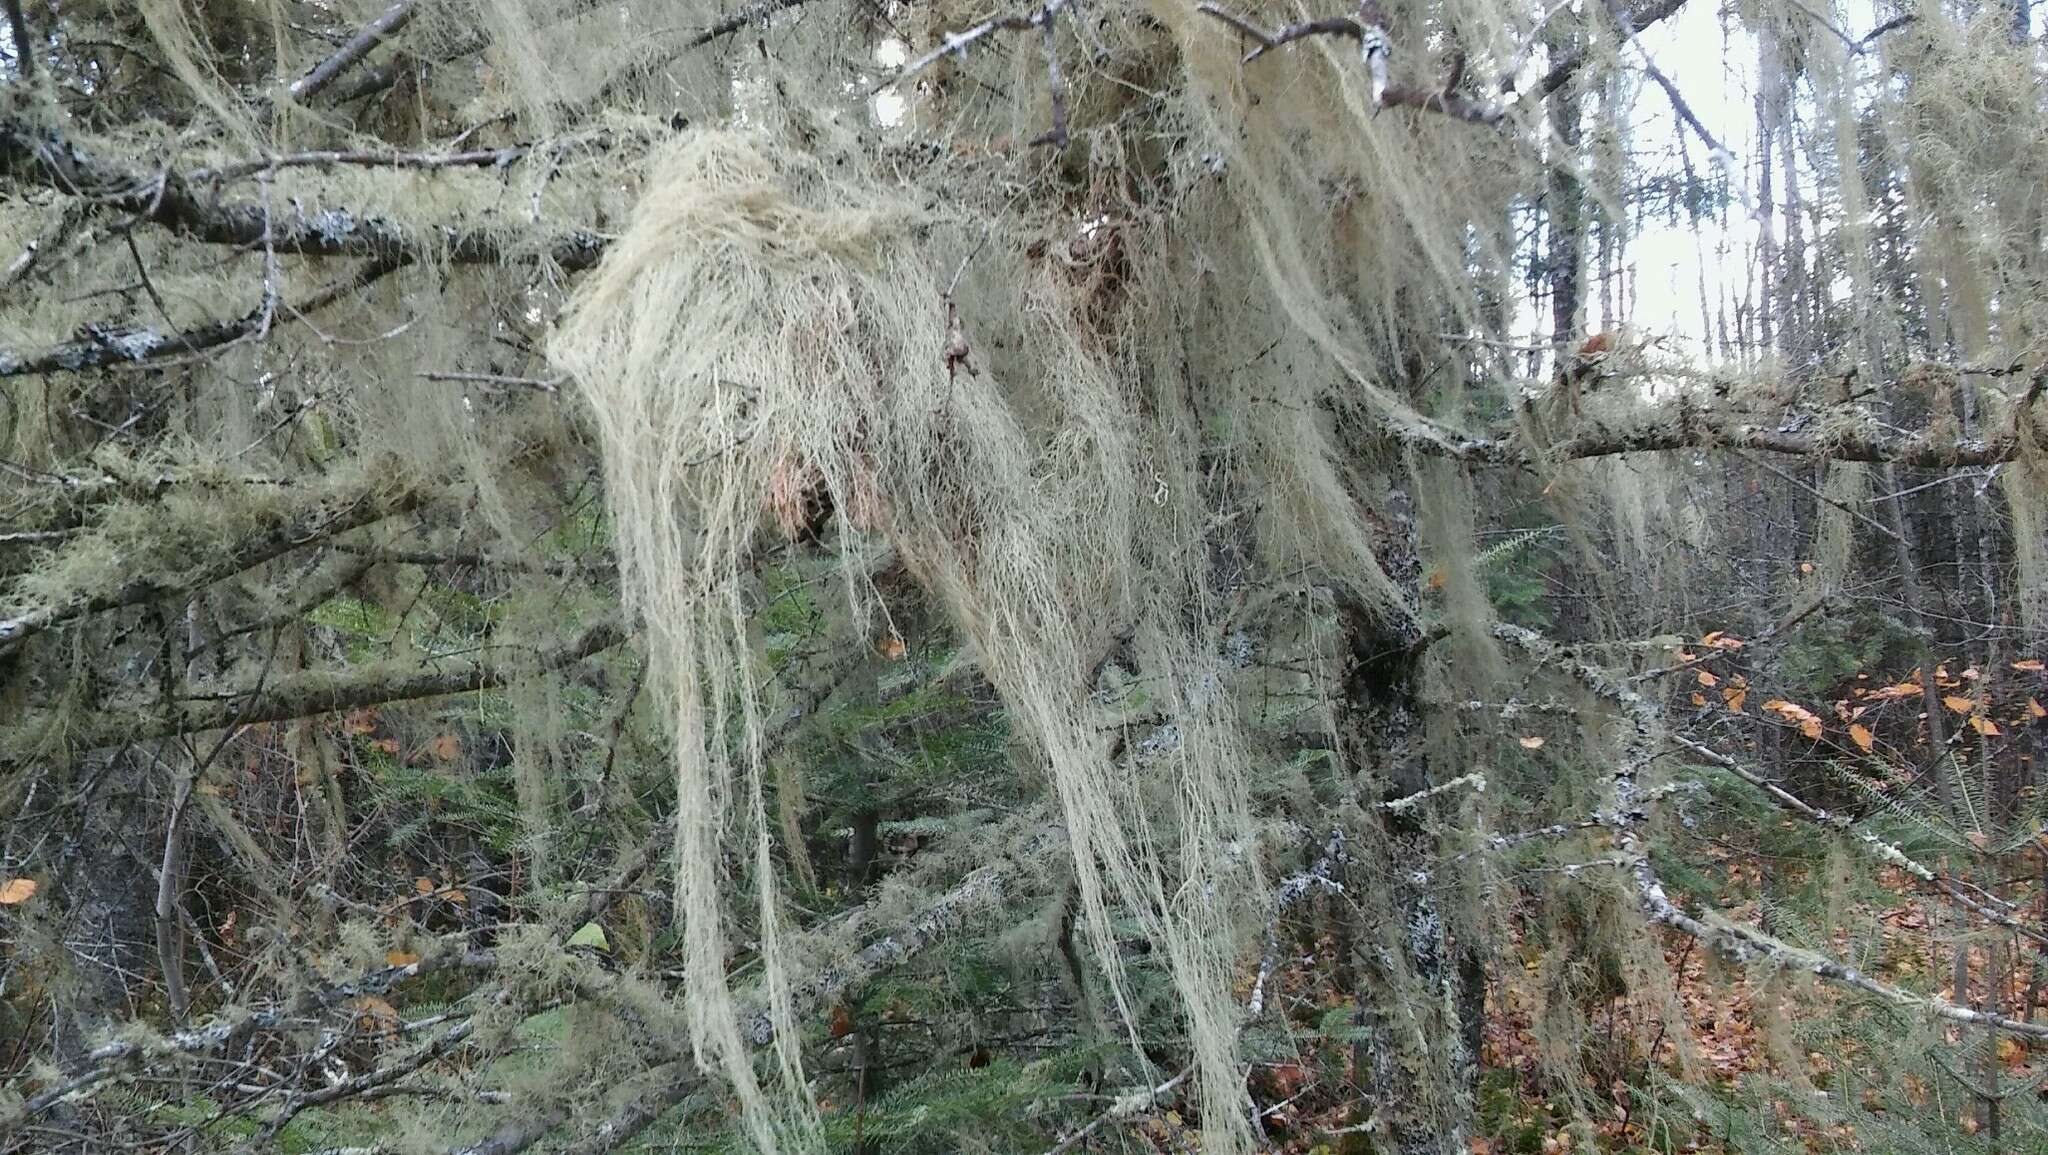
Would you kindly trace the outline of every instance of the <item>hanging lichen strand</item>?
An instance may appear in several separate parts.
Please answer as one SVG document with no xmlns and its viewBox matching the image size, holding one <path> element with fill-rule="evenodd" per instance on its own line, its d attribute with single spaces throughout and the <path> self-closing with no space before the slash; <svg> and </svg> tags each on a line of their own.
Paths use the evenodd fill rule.
<svg viewBox="0 0 2048 1155">
<path fill-rule="evenodd" d="M 1042 127 L 1050 104 L 1032 44 L 957 62 L 913 103 L 913 140 L 875 149 L 830 114 L 798 119 L 775 106 L 801 103 L 804 44 L 742 82 L 745 132 L 687 132 L 648 161 L 625 232 L 578 290 L 551 350 L 596 414 L 625 577 L 678 738 L 677 896 L 689 924 L 690 1014 L 701 1055 L 738 1088 L 754 1140 L 765 1148 L 812 1143 L 816 1126 L 786 1009 L 775 939 L 778 850 L 765 804 L 749 625 L 752 558 L 807 507 L 831 505 L 846 532 L 886 541 L 966 637 L 1058 798 L 1097 962 L 1136 1037 L 1112 913 L 1130 920 L 1168 962 L 1191 1039 L 1213 1150 L 1246 1145 L 1231 971 L 1262 921 L 1246 727 L 1219 671 L 1224 637 L 1263 590 L 1334 590 L 1392 639 L 1422 635 L 1442 616 L 1452 642 L 1432 655 L 1430 693 L 1462 703 L 1499 676 L 1466 516 L 1476 490 L 1449 457 L 1452 437 L 1515 404 L 1515 375 L 1458 338 L 1506 333 L 1498 274 L 1516 250 L 1511 213 L 1583 159 L 1546 135 L 1547 120 L 1506 113 L 1503 130 L 1375 110 L 1370 80 L 1341 43 L 1311 39 L 1247 65 L 1231 28 L 1190 5 L 1156 3 L 1087 29 L 1097 69 L 1067 76 L 1063 112 L 1080 138 L 1035 196 L 1012 193 L 1015 155 L 980 143 Z M 1664 632 L 1687 611 L 1673 546 L 1702 551 L 1708 510 L 1675 466 L 1549 454 L 1558 432 L 1584 433 L 1580 413 L 1524 411 L 1521 428 L 1556 515 L 1584 558 L 1623 557 L 1589 577 L 1585 633 L 1620 642 Z M 1916 84 L 1874 101 L 1855 52 L 1819 38 L 1805 67 L 1828 92 L 1836 172 L 1815 178 L 1856 236 L 1865 177 L 1932 119 L 1954 140 L 1975 140 L 1988 114 L 1953 95 L 1957 39 L 1999 53 L 1990 34 L 1928 19 L 1939 34 L 1912 45 Z M 1559 951 L 1545 1061 L 1563 1077 L 1586 1029 L 1572 960 L 1602 958 L 1654 999 L 1663 963 L 1604 912 L 1639 906 L 1636 881 L 1609 876 L 1589 916 L 1581 880 L 1548 896 Z M 1856 244 L 1829 273 L 1855 288 L 1854 307 L 1811 329 L 1871 378 L 1895 377 L 1937 323 L 1882 295 Z M 1427 889 L 1474 885 L 1452 857 L 1443 876 L 1382 870 L 1365 956 L 1429 955 L 1421 930 L 1469 945 L 1495 928 L 1465 906 L 1447 932 Z M 1784 405 L 1795 370 L 1749 351 L 1732 388 L 1699 389 L 1697 365 L 1632 395 L 1615 388 L 1589 411 L 1623 423 L 1686 405 L 1728 409 Z M 779 1056 L 772 1090 L 759 1087 L 726 978 L 733 895 L 751 898 Z M 1896 182 L 1910 200 L 1963 181 L 2016 231 L 2029 216 L 2025 162 L 1935 150 Z M 1524 821 L 1545 822 L 1607 805 L 1611 703 L 1586 696 L 1584 756 L 1524 797 Z M 2009 234 L 1975 238 L 1934 220 L 1922 307 L 1949 285 L 2014 283 L 2035 261 Z M 1527 22 L 1492 4 L 1393 11 L 1411 50 L 1437 17 L 1493 70 L 1507 63 Z M 1830 589 L 1850 567 L 1866 486 L 1861 464 L 1830 465 L 1816 551 Z M 2008 472 L 2023 608 L 2039 600 L 2038 448 Z M 2027 353 L 2034 309 L 2025 301 L 1965 335 L 1988 365 Z M 1333 695 L 1342 670 L 1320 609 L 1297 623 L 1313 692 Z M 1504 735 L 1442 716 L 1430 722 L 1435 750 L 1487 766 Z M 1427 1111 L 1457 1118 L 1456 1048 L 1423 1046 Z M 1355 802 L 1407 789 L 1404 738 L 1382 764 L 1352 765 Z M 1389 963 L 1389 1006 L 1445 1001 L 1408 963 Z M 1621 49 L 1612 30 L 1590 21 L 1578 50 L 1604 75 Z M 1441 586 L 1381 565 L 1418 549 L 1446 570 Z M 1111 665 L 1137 670 L 1149 700 L 1140 712 L 1100 674 Z M 1382 838 L 1381 869 L 1414 847 L 1350 810 L 1344 819 Z M 1613 201 L 1622 173 L 1577 172 L 1588 201 Z M 965 27 L 982 14 L 939 4 L 923 14 L 937 30 Z M 2031 81 L 2009 69 L 1991 74 L 2007 103 L 2024 104 Z M 2015 419 L 2002 394 L 1983 391 L 1986 427 Z M 1436 1021 L 1420 1011 L 1386 1028 L 1424 1037 Z M 1397 65 L 1411 81 L 1440 68 L 1415 51 Z M 866 575 L 848 568 L 854 614 L 867 612 Z M 1132 134 L 1133 92 L 1160 93 Z M 1172 730 L 1125 742 L 1142 715 Z M 1662 599 L 1623 599 L 1668 573 Z M 1806 27 L 1790 8 L 1745 17 Z M 1423 489 L 1417 517 L 1389 494 Z"/>
<path fill-rule="evenodd" d="M 723 864 L 736 855 L 751 876 L 770 997 L 782 980 L 773 937 L 776 888 L 745 623 L 747 577 L 758 536 L 790 490 L 826 492 L 851 529 L 883 535 L 953 617 L 1055 782 L 1098 956 L 1123 1004 L 1109 903 L 1135 916 L 1166 954 L 1197 1041 L 1219 1151 L 1243 1143 L 1229 968 L 1234 959 L 1230 895 L 1244 885 L 1245 801 L 1222 702 L 1193 700 L 1208 677 L 1200 650 L 1166 641 L 1184 630 L 1175 611 L 1142 608 L 1158 577 L 1147 566 L 1186 566 L 1201 556 L 1172 540 L 1185 504 L 1154 505 L 1153 477 L 1176 471 L 1172 446 L 1146 445 L 1122 376 L 1059 318 L 1070 306 L 1043 281 L 1015 280 L 1010 317 L 1028 318 L 1014 338 L 1033 353 L 949 367 L 942 253 L 918 241 L 945 225 L 857 172 L 858 160 L 789 151 L 762 134 L 687 134 L 651 165 L 641 206 L 602 268 L 579 289 L 552 352 L 580 384 L 599 422 L 626 586 L 676 724 L 679 803 L 676 888 L 689 929 L 690 1015 L 698 1046 L 740 1090 L 755 1141 L 767 1149 L 806 1141 L 811 1126 L 790 1022 L 776 1011 L 783 1094 L 757 1093 L 727 984 Z M 1176 814 L 1147 815 L 1144 784 L 1110 758 L 1111 714 L 1091 699 L 1090 675 L 1107 657 L 1119 627 L 1146 625 L 1145 653 L 1162 663 L 1157 694 L 1182 727 L 1183 743 L 1152 772 L 1180 776 Z"/>
</svg>

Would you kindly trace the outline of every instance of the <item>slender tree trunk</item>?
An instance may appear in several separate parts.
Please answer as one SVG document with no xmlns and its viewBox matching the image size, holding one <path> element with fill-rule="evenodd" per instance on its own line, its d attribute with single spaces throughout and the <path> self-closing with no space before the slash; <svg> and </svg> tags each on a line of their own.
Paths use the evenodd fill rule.
<svg viewBox="0 0 2048 1155">
<path fill-rule="evenodd" d="M 1391 621 L 1353 605 L 1342 614 L 1351 659 L 1339 707 L 1339 743 L 1369 824 L 1349 863 L 1346 891 L 1361 908 L 1351 964 L 1359 979 L 1359 1041 L 1354 1050 L 1356 1077 L 1369 1094 L 1381 1149 L 1403 1155 L 1465 1155 L 1471 1135 L 1484 1001 L 1484 966 L 1474 944 L 1454 942 L 1437 898 L 1445 883 L 1417 866 L 1440 857 L 1427 805 L 1388 811 L 1380 804 L 1427 790 L 1438 778 L 1428 760 L 1421 693 L 1422 636 L 1412 621 Z M 1412 534 L 1382 543 L 1381 567 L 1411 593 L 1420 585 L 1418 555 Z M 1395 525 L 1412 526 L 1404 492 L 1391 494 Z"/>
</svg>

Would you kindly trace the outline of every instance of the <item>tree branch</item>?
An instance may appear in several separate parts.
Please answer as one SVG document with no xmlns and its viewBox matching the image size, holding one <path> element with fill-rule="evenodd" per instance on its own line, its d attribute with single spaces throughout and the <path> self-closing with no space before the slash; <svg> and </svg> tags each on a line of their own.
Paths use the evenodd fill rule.
<svg viewBox="0 0 2048 1155">
<path fill-rule="evenodd" d="M 1582 46 L 1561 56 L 1532 90 L 1531 95 L 1541 98 L 1550 95 L 1570 81 L 1588 60 L 1586 48 Z M 1652 0 L 1640 8 L 1628 10 L 1629 19 L 1634 29 L 1641 30 L 1670 17 L 1683 8 L 1687 0 Z"/>
<path fill-rule="evenodd" d="M 249 695 L 228 691 L 218 698 L 178 703 L 168 709 L 113 709 L 62 722 L 64 737 L 75 746 L 93 748 L 220 729 L 232 725 L 269 723 L 388 704 L 496 688 L 519 678 L 559 669 L 621 644 L 630 635 L 616 617 L 605 617 L 571 638 L 538 650 L 527 650 L 523 660 L 465 663 L 448 668 L 426 668 L 417 663 L 358 666 L 345 672 L 314 670 L 274 680 L 243 707 Z M 32 728 L 41 719 L 32 713 L 22 724 Z M 0 766 L 10 757 L 0 754 Z"/>
<path fill-rule="evenodd" d="M 307 100 L 318 94 L 390 36 L 405 26 L 415 14 L 417 0 L 398 0 L 302 78 L 289 86 L 288 92 L 294 100 Z"/>
<path fill-rule="evenodd" d="M 1471 99 L 1456 92 L 1461 66 L 1456 66 L 1448 83 L 1438 87 L 1389 85 L 1380 97 L 1381 104 L 1443 114 L 1460 121 L 1485 126 L 1496 126 L 1507 120 L 1508 106 L 1501 102 Z M 1198 10 L 1224 23 L 1257 44 L 1242 59 L 1248 64 L 1269 51 L 1299 40 L 1322 35 L 1359 39 L 1363 28 L 1350 17 L 1332 17 L 1299 23 L 1268 33 L 1212 1 L 1198 5 Z M 1559 59 L 1534 89 L 1536 99 L 1546 97 L 1568 82 L 1587 61 L 1583 48 Z M 1653 0 L 1640 9 L 1623 13 L 1635 28 L 1647 27 L 1677 12 L 1686 0 Z M 1502 92 L 1513 92 L 1513 71 L 1502 80 Z M 1516 54 L 1517 60 L 1526 53 L 1526 46 Z"/>
<path fill-rule="evenodd" d="M 791 990 L 793 1009 L 802 1015 L 828 1003 L 859 983 L 906 964 L 973 915 L 994 906 L 1021 868 L 1016 858 L 1009 858 L 981 867 L 890 934 Z M 586 1155 L 612 1151 L 627 1142 L 700 1088 L 704 1079 L 682 1056 L 685 1047 L 676 1045 L 671 1058 L 650 1070 L 642 1080 L 652 1086 L 627 1102 L 591 1132 L 565 1145 L 564 1150 Z M 517 1155 L 540 1142 L 568 1121 L 572 1112 L 559 1103 L 534 1116 L 507 1123 L 475 1143 L 455 1149 L 450 1155 Z M 766 1008 L 742 1015 L 742 1030 L 757 1046 L 773 1042 L 772 1021 Z"/>
<path fill-rule="evenodd" d="M 151 329 L 123 330 L 108 326 L 87 326 L 85 338 L 24 355 L 0 349 L 0 377 L 6 377 L 141 364 L 165 358 L 213 351 L 261 334 L 275 317 L 275 304 L 266 300 L 234 320 L 210 322 L 187 330 L 168 333 Z M 401 266 L 404 261 L 377 259 L 366 262 L 355 274 L 322 289 L 289 308 L 298 313 L 310 313 L 379 280 Z"/>
<path fill-rule="evenodd" d="M 311 257 L 358 256 L 405 262 L 433 255 L 457 263 L 490 263 L 547 258 L 570 272 L 595 266 L 609 240 L 584 229 L 535 239 L 531 244 L 509 243 L 499 231 L 443 226 L 412 228 L 380 216 L 360 216 L 341 208 L 277 218 L 260 203 L 218 200 L 200 193 L 188 178 L 170 169 L 144 174 L 79 147 L 60 132 L 14 117 L 0 117 L 0 174 L 96 201 L 195 240 Z"/>
<path fill-rule="evenodd" d="M 1503 624 L 1494 626 L 1494 636 L 1529 653 L 1538 664 L 1558 669 L 1616 707 L 1633 732 L 1623 745 L 1622 758 L 1613 773 L 1613 813 L 1597 816 L 1613 829 L 1622 864 L 1633 874 L 1641 908 L 1651 921 L 1683 931 L 1734 962 L 1744 963 L 1760 957 L 1860 991 L 1895 1007 L 1924 1013 L 1946 1021 L 2038 1038 L 2048 1038 L 2048 1023 L 2032 1023 L 1966 1008 L 1939 997 L 1919 995 L 1884 983 L 1821 954 L 1778 941 L 1760 930 L 1713 914 L 1707 921 L 1689 915 L 1667 896 L 1638 831 L 1644 817 L 1637 780 L 1659 746 L 1660 713 L 1656 705 L 1607 671 L 1530 630 Z"/>
<path fill-rule="evenodd" d="M 29 610 L 0 621 L 0 652 L 50 628 L 96 613 L 189 593 L 307 545 L 420 506 L 426 496 L 414 487 L 356 494 L 336 509 L 333 502 L 319 504 L 271 528 L 232 545 L 211 560 L 175 577 L 145 574 L 113 588 L 73 595 L 68 601 Z"/>
<path fill-rule="evenodd" d="M 1925 469 L 1979 468 L 2015 459 L 2020 441 L 2012 432 L 1986 438 L 1935 438 L 1925 434 L 1902 436 L 1881 432 L 1860 412 L 1820 413 L 1805 422 L 1813 431 L 1753 424 L 1689 406 L 1622 428 L 1586 421 L 1539 450 L 1529 445 L 1517 430 L 1470 438 L 1433 422 L 1417 428 L 1389 428 L 1389 435 L 1422 452 L 1477 464 L 1532 465 L 1541 460 L 1580 460 L 1631 453 L 1697 449 L 1736 449 L 1829 460 L 1896 464 Z"/>
</svg>

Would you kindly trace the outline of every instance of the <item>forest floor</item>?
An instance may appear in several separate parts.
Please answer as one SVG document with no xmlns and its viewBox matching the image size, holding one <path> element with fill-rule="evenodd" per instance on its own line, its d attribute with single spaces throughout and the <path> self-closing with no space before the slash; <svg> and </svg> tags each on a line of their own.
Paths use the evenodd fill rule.
<svg viewBox="0 0 2048 1155">
<path fill-rule="evenodd" d="M 1873 1081 L 1879 1068 L 1849 1024 L 1854 1003 L 1804 977 L 1744 972 L 1713 957 L 1688 935 L 1659 933 L 1665 974 L 1656 982 L 1631 973 L 1627 993 L 1548 1009 L 1542 951 L 1513 943 L 1524 964 L 1517 973 L 1496 974 L 1489 989 L 1479 1108 L 1481 1133 L 1470 1141 L 1472 1155 L 1555 1155 L 1562 1152 L 1731 1154 L 1750 1151 L 1881 1152 L 1891 1149 L 1883 1134 L 1900 1113 L 1942 1112 L 1960 1135 L 1975 1136 L 1984 1123 L 1978 1103 L 1938 1072 L 1881 1086 Z M 1859 943 L 1842 930 L 1830 935 L 1836 957 L 1855 957 L 1882 980 L 1951 999 L 1953 954 L 1951 928 L 1903 872 L 1886 868 L 1875 889 L 1839 911 L 1841 922 L 1875 929 Z M 1273 1062 L 1254 1072 L 1255 1098 L 1264 1104 L 1267 1150 L 1305 1155 L 1362 1155 L 1373 1150 L 1357 1112 L 1351 1058 L 1340 1045 L 1296 1063 Z M 1987 1044 L 1978 1037 L 1975 1076 L 2009 1093 L 2048 1094 L 2048 1046 L 2006 1036 Z M 1764 926 L 1776 910 L 1751 855 L 1724 850 L 1715 900 L 1735 919 Z M 1328 969 L 1306 959 L 1275 978 L 1296 1007 L 1321 1002 L 1321 1023 L 1343 1018 L 1344 1003 L 1326 988 Z M 2048 1008 L 2048 993 L 2036 988 L 2034 959 L 2005 959 L 1999 1005 L 2017 1017 L 2030 1000 Z M 1162 1150 L 1188 1150 L 1189 1128 L 1168 1113 L 1141 1126 Z M 1986 1006 L 1992 961 L 1980 945 L 1969 952 L 1970 1005 Z M 1809 882 L 1797 867 L 1772 880 L 1771 893 L 1790 892 Z M 1961 1055 L 1971 1053 L 1959 1029 L 1932 1036 Z M 1584 1043 L 1561 1051 L 1545 1040 L 1570 1034 Z M 1580 1029 L 1545 1031 L 1546 1015 Z M 2012 902 L 2029 899 L 2025 886 L 2005 892 Z"/>
</svg>

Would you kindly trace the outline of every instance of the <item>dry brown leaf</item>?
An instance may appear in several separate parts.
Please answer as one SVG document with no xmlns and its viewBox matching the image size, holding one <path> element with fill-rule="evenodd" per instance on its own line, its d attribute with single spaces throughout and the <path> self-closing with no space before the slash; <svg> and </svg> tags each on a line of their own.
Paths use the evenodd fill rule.
<svg viewBox="0 0 2048 1155">
<path fill-rule="evenodd" d="M 1954 695 L 1949 695 L 1942 698 L 1943 703 L 1951 710 L 1962 714 L 1970 714 L 1975 708 L 1975 704 L 1970 698 Z"/>
<path fill-rule="evenodd" d="M 461 742 L 455 735 L 444 733 L 433 739 L 429 744 L 429 751 L 436 760 L 446 763 L 455 761 L 461 753 Z"/>
<path fill-rule="evenodd" d="M 1701 670 L 1697 672 L 1696 677 L 1700 685 L 1711 688 L 1718 685 L 1719 679 L 1711 673 L 1705 670 Z"/>
<path fill-rule="evenodd" d="M 416 892 L 423 895 L 432 893 L 437 886 L 432 879 L 427 877 L 419 877 L 415 879 L 414 886 Z"/>
<path fill-rule="evenodd" d="M 408 966 L 419 961 L 421 957 L 418 953 L 397 950 L 387 951 L 385 956 L 387 965 L 394 967 Z"/>
<path fill-rule="evenodd" d="M 1730 689 L 1724 691 L 1724 701 L 1730 711 L 1739 713 L 1743 711 L 1748 690 L 1744 689 Z"/>
<path fill-rule="evenodd" d="M 352 1008 L 357 1011 L 361 1026 L 383 1033 L 395 1032 L 402 1021 L 397 1009 L 386 1000 L 370 994 L 350 1001 Z"/>
<path fill-rule="evenodd" d="M 1865 753 L 1872 752 L 1874 745 L 1874 736 L 1870 730 L 1860 724 L 1851 724 L 1848 729 L 1849 736 L 1854 744 Z"/>
<path fill-rule="evenodd" d="M 2027 1055 L 2027 1047 L 2017 1039 L 2006 1036 L 1999 1039 L 1997 1046 L 1997 1058 L 2009 1066 L 2017 1067 L 2025 1065 Z"/>
<path fill-rule="evenodd" d="M 24 902 L 35 894 L 38 888 L 38 883 L 29 878 L 13 878 L 0 883 L 0 905 L 15 905 Z"/>
<path fill-rule="evenodd" d="M 1533 750 L 1541 748 L 1545 743 L 1545 739 L 1541 736 L 1524 736 L 1518 739 L 1519 744 L 1524 748 Z"/>
<path fill-rule="evenodd" d="M 2029 672 L 2042 672 L 2045 666 L 2041 659 L 2023 659 L 2011 663 L 2012 669 Z"/>
<path fill-rule="evenodd" d="M 2002 736 L 2002 730 L 1990 719 L 1982 715 L 1974 715 L 1968 720 L 1971 727 L 1982 737 Z"/>
</svg>

